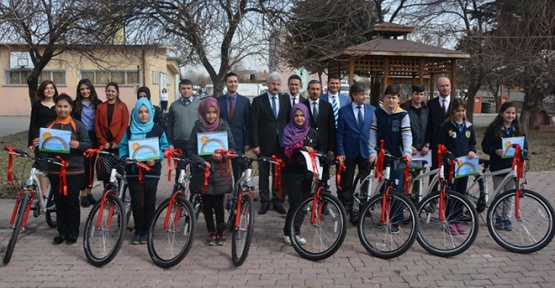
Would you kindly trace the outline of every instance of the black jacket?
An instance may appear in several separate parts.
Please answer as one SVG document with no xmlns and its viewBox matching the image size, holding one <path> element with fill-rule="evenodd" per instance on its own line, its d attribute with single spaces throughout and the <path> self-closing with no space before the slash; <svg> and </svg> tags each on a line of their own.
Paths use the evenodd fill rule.
<svg viewBox="0 0 555 288">
<path fill-rule="evenodd" d="M 402 104 L 401 108 L 407 111 L 409 115 L 411 126 L 411 130 L 413 142 L 412 145 L 414 147 L 418 150 L 421 150 L 425 143 L 427 125 L 428 123 L 428 108 L 425 103 L 422 103 L 420 108 L 412 107 L 410 100 Z"/>
<path fill-rule="evenodd" d="M 491 124 L 487 129 L 485 133 L 484 138 L 481 144 L 483 152 L 490 156 L 490 171 L 496 171 L 508 168 L 510 168 L 512 164 L 513 158 L 502 158 L 496 154 L 496 150 L 502 149 L 502 142 L 501 138 L 515 137 L 513 131 L 509 134 L 504 131 L 501 132 L 500 136 L 497 136 L 497 132 Z M 525 137 L 524 147 L 522 148 L 524 153 L 524 157 L 527 158 L 527 154 L 528 150 L 526 138 Z M 501 127 L 499 129 L 503 130 Z"/>
<path fill-rule="evenodd" d="M 74 130 L 71 124 L 62 125 L 64 124 L 54 124 L 50 129 L 55 129 L 68 131 L 72 132 L 71 138 L 77 140 L 79 143 L 79 147 L 75 149 L 71 148 L 69 154 L 60 154 L 48 153 L 48 158 L 54 158 L 59 155 L 63 160 L 68 162 L 69 164 L 66 170 L 68 175 L 75 174 L 84 174 L 84 158 L 83 153 L 86 149 L 91 148 L 92 144 L 88 132 L 85 127 L 83 123 L 77 120 L 73 119 L 76 129 Z M 59 174 L 60 170 L 60 166 L 53 164 L 49 163 L 47 174 Z M 46 125 L 47 128 L 50 124 Z"/>
<path fill-rule="evenodd" d="M 318 151 L 320 147 L 318 132 L 315 129 L 311 128 L 308 133 L 305 137 L 303 141 L 303 148 L 299 149 L 295 149 L 291 159 L 288 159 L 283 152 L 283 159 L 285 164 L 286 172 L 293 173 L 303 173 L 307 171 L 306 161 L 300 150 L 307 146 L 312 148 Z M 285 147 L 282 147 L 284 152 Z"/>
</svg>

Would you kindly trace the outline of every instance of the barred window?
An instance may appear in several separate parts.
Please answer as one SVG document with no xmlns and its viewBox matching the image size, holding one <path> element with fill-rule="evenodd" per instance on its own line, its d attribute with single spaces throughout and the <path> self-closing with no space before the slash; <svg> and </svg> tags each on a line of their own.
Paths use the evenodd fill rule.
<svg viewBox="0 0 555 288">
<path fill-rule="evenodd" d="M 5 85 L 27 85 L 27 79 L 31 74 L 32 70 L 5 70 Z M 46 80 L 51 80 L 57 85 L 62 86 L 66 86 L 66 72 L 62 70 L 43 70 L 39 76 L 38 81 L 39 83 Z"/>
<path fill-rule="evenodd" d="M 81 79 L 89 79 L 96 85 L 105 85 L 110 82 L 114 82 L 120 85 L 133 85 L 139 82 L 138 76 L 138 72 L 130 70 L 129 71 L 123 70 L 110 71 L 98 70 L 80 70 Z"/>
</svg>

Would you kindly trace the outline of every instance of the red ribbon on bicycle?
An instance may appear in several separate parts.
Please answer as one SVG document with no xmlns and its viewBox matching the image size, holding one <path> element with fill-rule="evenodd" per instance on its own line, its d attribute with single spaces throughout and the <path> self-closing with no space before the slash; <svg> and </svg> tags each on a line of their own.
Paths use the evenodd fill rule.
<svg viewBox="0 0 555 288">
<path fill-rule="evenodd" d="M 279 190 L 278 191 L 278 199 L 281 200 L 283 199 L 282 185 L 281 168 L 285 166 L 283 160 L 278 157 L 272 154 L 271 159 L 272 161 L 277 162 L 277 164 L 273 164 L 274 166 L 274 184 L 273 189 Z"/>
<path fill-rule="evenodd" d="M 149 171 L 152 169 L 146 164 L 141 162 L 137 162 L 136 165 L 138 168 L 138 179 L 142 186 L 144 183 L 144 178 L 143 174 L 144 172 L 143 170 Z"/>
<path fill-rule="evenodd" d="M 437 151 L 438 155 L 438 167 L 440 170 L 443 165 L 443 154 L 446 154 L 447 152 L 447 150 L 445 146 L 439 143 Z M 439 176 L 438 179 L 438 184 L 440 184 L 441 180 Z"/>
<path fill-rule="evenodd" d="M 10 146 L 6 146 L 6 150 L 8 151 L 8 171 L 7 180 L 8 182 L 13 184 L 13 160 L 12 156 L 15 155 L 16 158 L 20 156 L 14 151 L 14 149 Z"/>
<path fill-rule="evenodd" d="M 60 168 L 59 181 L 59 193 L 64 195 L 62 196 L 68 196 L 67 181 L 67 175 L 66 171 L 69 166 L 69 163 L 61 158 L 60 156 L 56 156 L 56 159 L 62 164 Z"/>
<path fill-rule="evenodd" d="M 517 178 L 521 180 L 524 176 L 524 161 L 522 160 L 521 153 L 521 148 L 519 144 L 514 144 L 514 147 L 515 151 L 513 160 L 512 165 L 512 167 L 514 170 L 516 166 L 516 170 Z"/>
<path fill-rule="evenodd" d="M 204 180 L 202 194 L 205 194 L 207 190 L 208 186 L 208 181 L 210 174 L 210 168 L 207 166 L 205 166 L 204 169 Z"/>
<path fill-rule="evenodd" d="M 182 150 L 178 148 L 174 149 L 168 149 L 164 151 L 164 156 L 167 160 L 168 168 L 168 181 L 171 181 L 172 168 L 172 164 L 171 159 L 173 158 L 177 158 L 182 156 L 183 154 Z M 178 160 L 176 160 L 174 159 L 174 166 L 177 167 L 178 165 Z M 179 175 L 175 176 L 178 177 Z"/>
<path fill-rule="evenodd" d="M 84 151 L 83 154 L 85 157 L 91 159 L 96 155 L 100 153 L 100 151 L 104 149 L 104 146 L 100 146 L 98 149 L 90 148 Z M 90 179 L 88 188 L 91 188 L 93 183 L 93 174 L 95 173 L 90 173 Z M 93 165 L 92 161 L 89 161 L 89 165 L 90 171 L 93 171 Z"/>
<path fill-rule="evenodd" d="M 379 182 L 381 182 L 383 178 L 383 174 L 385 157 L 384 140 L 380 140 L 380 149 L 378 153 L 377 158 L 375 169 L 375 178 L 377 178 Z"/>
<path fill-rule="evenodd" d="M 405 165 L 404 170 L 404 176 L 403 191 L 406 197 L 407 196 L 409 195 L 410 177 L 410 164 L 412 164 L 408 161 L 406 156 L 403 156 L 404 161 Z"/>
<path fill-rule="evenodd" d="M 336 181 L 338 189 L 340 190 L 342 189 L 340 185 L 341 181 L 341 177 L 342 173 L 346 170 L 346 167 L 344 162 L 341 157 L 337 156 L 336 159 L 338 161 L 338 165 L 336 175 Z"/>
</svg>

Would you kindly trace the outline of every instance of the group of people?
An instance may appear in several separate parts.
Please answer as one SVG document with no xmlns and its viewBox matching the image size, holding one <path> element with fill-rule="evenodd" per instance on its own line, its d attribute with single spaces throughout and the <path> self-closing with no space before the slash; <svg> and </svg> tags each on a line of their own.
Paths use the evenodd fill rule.
<svg viewBox="0 0 555 288">
<path fill-rule="evenodd" d="M 397 157 L 406 157 L 410 162 L 416 153 L 426 155 L 442 144 L 457 157 L 462 156 L 474 157 L 476 153 L 476 140 L 473 127 L 466 119 L 466 104 L 464 100 L 452 97 L 449 78 L 442 77 L 437 80 L 438 97 L 424 102 L 425 88 L 414 84 L 408 101 L 401 103 L 401 90 L 395 85 L 387 86 L 382 96 L 383 106 L 377 108 L 367 103 L 367 86 L 355 82 L 350 88 L 349 97 L 340 93 L 340 78 L 336 75 L 328 75 L 328 91 L 322 95 L 322 84 L 314 79 L 308 83 L 307 98 L 301 96 L 302 79 L 297 75 L 292 75 L 287 82 L 289 93 L 282 93 L 282 79 L 279 73 L 270 73 L 267 79 L 267 92 L 254 98 L 251 104 L 247 97 L 238 94 L 239 77 L 231 71 L 224 80 L 227 91 L 224 95 L 202 99 L 193 97 L 193 83 L 186 78 L 179 83 L 180 98 L 167 107 L 168 96 L 163 96 L 161 109 L 150 102 L 150 90 L 146 87 L 138 88 L 137 101 L 130 116 L 126 105 L 119 98 L 119 88 L 115 82 L 105 86 L 106 101 L 101 102 L 90 80 L 84 79 L 79 82 L 75 101 L 65 94 L 59 95 L 52 81 L 42 82 L 37 93 L 39 100 L 33 105 L 29 135 L 29 147 L 41 158 L 46 157 L 37 150 L 39 127 L 47 127 L 71 131 L 72 135 L 70 154 L 59 156 L 69 163 L 66 175 L 67 179 L 60 183 L 59 168 L 49 165 L 40 168 L 45 171 L 55 195 L 59 227 L 54 243 L 74 244 L 79 234 L 79 194 L 82 207 L 96 202 L 90 193 L 94 172 L 89 162 L 96 159 L 84 158 L 83 151 L 91 147 L 102 147 L 117 154 L 122 158 L 129 157 L 128 141 L 155 137 L 159 140 L 160 156 L 167 149 L 180 149 L 187 157 L 200 165 L 192 165 L 191 193 L 201 193 L 205 221 L 208 232 L 207 245 L 225 245 L 224 196 L 233 189 L 227 175 L 232 172 L 237 180 L 241 172 L 240 164 L 233 158 L 230 172 L 220 153 L 199 156 L 199 133 L 223 132 L 227 134 L 228 148 L 242 154 L 250 150 L 259 157 L 279 156 L 285 165 L 281 168 L 283 188 L 289 204 L 289 212 L 283 206 L 284 197 L 279 197 L 278 185 L 270 185 L 271 165 L 265 161 L 259 164 L 259 182 L 260 216 L 271 210 L 286 216 L 283 232 L 284 243 L 290 244 L 293 236 L 301 244 L 306 243 L 297 226 L 294 235 L 290 235 L 289 227 L 294 209 L 309 192 L 313 179 L 301 151 L 317 151 L 331 158 L 338 157 L 347 166 L 337 186 L 338 197 L 348 211 L 353 204 L 353 182 L 355 167 L 364 172 L 376 158 L 376 148 L 383 139 L 387 151 Z M 146 244 L 147 227 L 154 214 L 157 187 L 161 171 L 162 158 L 145 162 L 151 169 L 141 174 L 135 165 L 126 165 L 136 233 L 132 238 L 132 244 Z M 518 123 L 516 106 L 509 102 L 503 104 L 499 114 L 490 126 L 482 143 L 483 151 L 491 156 L 491 167 L 494 171 L 510 167 L 510 160 L 502 158 L 501 137 L 525 136 Z M 497 229 L 512 229 L 508 214 L 498 216 Z M 403 184 L 402 168 L 400 164 L 391 174 L 400 188 Z M 460 178 L 452 189 L 464 193 L 466 189 L 467 178 Z M 448 231 L 454 234 L 466 234 L 462 225 L 453 222 Z M 324 166 L 321 177 L 329 191 L 329 167 Z M 432 168 L 438 167 L 437 153 L 432 153 Z M 493 184 L 498 185 L 503 176 L 495 176 Z M 48 180 L 44 179 L 40 182 L 45 192 Z M 179 165 L 177 173 L 185 168 Z M 211 172 L 205 177 L 205 169 Z"/>
</svg>

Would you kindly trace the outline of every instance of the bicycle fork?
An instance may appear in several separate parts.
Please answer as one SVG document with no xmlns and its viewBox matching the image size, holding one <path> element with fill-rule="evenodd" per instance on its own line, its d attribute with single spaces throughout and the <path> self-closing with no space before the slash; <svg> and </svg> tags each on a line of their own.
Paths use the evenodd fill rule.
<svg viewBox="0 0 555 288">
<path fill-rule="evenodd" d="M 30 196 L 28 202 L 25 206 L 25 211 L 24 218 L 22 222 L 21 229 L 25 229 L 28 218 L 29 212 L 31 208 L 31 204 L 33 199 L 32 195 L 29 190 L 23 191 L 25 190 L 20 190 L 17 195 L 15 204 L 10 221 L 10 225 L 8 226 L 13 227 L 13 224 L 14 225 L 21 202 L 22 193 L 26 192 L 30 194 Z"/>
<path fill-rule="evenodd" d="M 179 206 L 177 210 L 173 213 L 172 212 L 177 196 L 181 194 L 179 193 L 174 193 L 174 194 L 170 199 L 168 206 L 167 212 L 165 217 L 163 227 L 166 232 L 171 229 L 169 225 L 171 220 L 172 225 L 171 230 L 174 231 L 177 226 L 178 220 L 179 220 L 179 216 L 181 213 L 181 206 Z"/>
<path fill-rule="evenodd" d="M 100 212 L 97 221 L 96 226 L 97 230 L 102 230 L 102 226 L 104 214 L 104 209 L 106 204 L 106 200 L 109 192 L 108 193 L 104 193 L 103 197 L 102 197 L 99 209 Z M 109 212 L 107 216 L 108 217 L 107 224 L 106 222 L 108 228 L 109 226 L 110 228 L 112 220 L 114 211 L 115 208 L 114 205 L 110 205 Z M 122 217 L 124 217 L 123 214 Z"/>
</svg>

